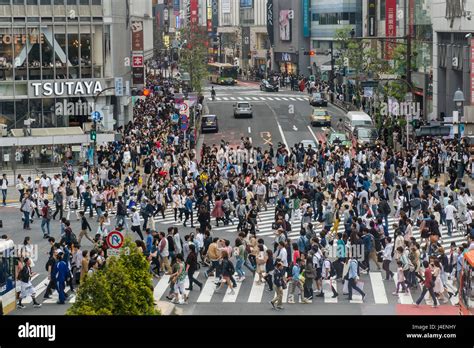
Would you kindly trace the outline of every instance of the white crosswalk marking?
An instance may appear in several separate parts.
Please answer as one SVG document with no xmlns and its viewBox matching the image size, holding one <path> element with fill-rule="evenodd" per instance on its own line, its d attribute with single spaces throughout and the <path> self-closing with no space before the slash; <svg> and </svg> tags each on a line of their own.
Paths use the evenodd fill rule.
<svg viewBox="0 0 474 348">
<path fill-rule="evenodd" d="M 281 97 L 282 100 L 287 101 L 288 101 L 288 99 L 284 97 Z"/>
<path fill-rule="evenodd" d="M 275 100 L 271 97 L 267 97 L 266 99 L 270 101 L 271 101 Z"/>
<path fill-rule="evenodd" d="M 169 287 L 169 282 L 170 276 L 168 275 L 164 275 L 158 282 L 154 289 L 153 295 L 155 300 L 155 301 L 159 301 L 161 298 L 165 293 Z"/>
<path fill-rule="evenodd" d="M 37 299 L 39 298 L 41 294 L 45 291 L 49 282 L 48 278 L 47 277 L 41 281 L 36 287 L 35 285 L 35 294 Z M 29 304 L 33 302 L 32 298 L 30 296 L 22 301 L 23 304 Z"/>
<path fill-rule="evenodd" d="M 259 99 L 260 101 L 260 99 L 256 97 L 253 97 L 250 99 L 258 101 Z"/>
<path fill-rule="evenodd" d="M 324 301 L 324 302 L 327 303 L 336 303 L 338 302 L 338 298 L 336 297 L 334 298 L 332 297 L 333 295 L 331 287 L 331 282 L 336 289 L 337 285 L 335 281 L 331 280 L 323 280 Z"/>
<path fill-rule="evenodd" d="M 224 285 L 223 289 L 226 291 L 223 301 L 225 303 L 232 303 L 236 302 L 237 298 L 238 295 L 241 288 L 242 284 L 241 282 L 237 282 L 237 287 L 236 287 L 232 289 L 228 289 L 228 287 Z"/>
<path fill-rule="evenodd" d="M 243 100 L 245 99 L 241 97 L 237 97 L 238 100 Z"/>
<path fill-rule="evenodd" d="M 282 100 L 278 97 L 274 97 L 274 99 L 279 101 Z"/>
<path fill-rule="evenodd" d="M 387 304 L 388 300 L 386 294 L 384 283 L 382 278 L 382 274 L 378 272 L 369 272 L 369 273 L 372 289 L 374 296 L 375 303 L 380 304 Z"/>
<path fill-rule="evenodd" d="M 265 283 L 258 285 L 257 282 L 259 278 L 258 274 L 255 274 L 255 275 L 251 290 L 248 300 L 249 303 L 259 303 L 261 302 L 265 287 Z"/>
<path fill-rule="evenodd" d="M 227 101 L 230 99 L 227 97 L 222 97 L 223 100 Z"/>
<path fill-rule="evenodd" d="M 212 297 L 213 297 L 216 286 L 214 283 L 216 279 L 214 278 L 216 277 L 209 277 L 204 285 L 204 286 L 197 300 L 198 303 L 207 303 L 211 302 Z"/>
<path fill-rule="evenodd" d="M 413 304 L 414 302 L 410 291 L 407 295 L 401 292 L 399 293 L 398 294 L 398 299 L 400 304 Z M 394 279 L 395 287 L 395 292 L 396 290 L 396 289 L 398 281 L 398 276 L 396 272 L 394 272 L 393 281 Z"/>
</svg>

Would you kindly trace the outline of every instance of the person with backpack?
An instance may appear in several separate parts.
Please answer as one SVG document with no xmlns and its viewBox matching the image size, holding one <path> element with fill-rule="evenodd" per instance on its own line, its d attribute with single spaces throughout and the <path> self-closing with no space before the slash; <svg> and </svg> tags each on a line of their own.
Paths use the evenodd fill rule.
<svg viewBox="0 0 474 348">
<path fill-rule="evenodd" d="M 304 287 L 304 297 L 310 301 L 312 300 L 314 295 L 313 286 L 314 279 L 316 278 L 316 270 L 312 261 L 312 254 L 310 251 L 308 258 L 305 263 L 304 274 L 305 279 L 303 289 Z"/>
<path fill-rule="evenodd" d="M 283 300 L 283 290 L 287 287 L 286 283 L 285 272 L 285 268 L 282 262 L 276 262 L 275 267 L 273 284 L 274 282 L 275 295 L 273 299 L 269 302 L 275 310 L 283 310 L 282 304 Z"/>
<path fill-rule="evenodd" d="M 291 279 L 289 285 L 289 293 L 288 304 L 295 304 L 295 291 L 297 287 L 301 297 L 302 302 L 307 304 L 311 302 L 304 296 L 304 292 L 302 284 L 305 280 L 304 273 L 305 272 L 301 270 L 304 266 L 304 261 L 300 258 L 298 258 L 292 268 L 291 273 Z"/>
<path fill-rule="evenodd" d="M 167 236 L 166 238 L 168 242 L 168 246 L 169 256 L 172 260 L 178 253 L 176 250 L 175 243 L 173 236 L 174 229 L 173 227 L 169 227 L 167 232 Z"/>
<path fill-rule="evenodd" d="M 41 210 L 41 214 L 42 218 L 41 228 L 43 233 L 43 238 L 47 240 L 50 236 L 50 222 L 52 218 L 52 210 L 47 199 L 44 200 L 44 205 Z"/>
<path fill-rule="evenodd" d="M 81 221 L 81 228 L 78 240 L 77 240 L 79 244 L 80 244 L 83 237 L 85 237 L 94 244 L 94 240 L 88 235 L 88 231 L 91 232 L 91 227 L 85 216 L 85 212 L 84 211 L 80 211 L 79 214 Z"/>
<path fill-rule="evenodd" d="M 66 220 L 64 224 L 65 224 L 64 236 L 62 240 L 67 244 L 74 243 L 72 242 L 77 242 L 77 240 L 76 236 L 73 232 L 71 226 L 71 224 L 69 220 Z"/>
<path fill-rule="evenodd" d="M 37 302 L 36 297 L 36 292 L 35 288 L 32 284 L 31 279 L 35 274 L 31 269 L 31 261 L 29 258 L 25 258 L 23 262 L 23 266 L 18 274 L 18 282 L 19 280 L 21 290 L 20 291 L 19 302 L 18 300 L 17 308 L 22 309 L 27 308 L 22 303 L 23 300 L 28 297 L 31 296 L 33 303 L 34 308 L 40 308 L 41 304 Z"/>
<path fill-rule="evenodd" d="M 190 246 L 189 244 L 189 254 L 187 255 L 186 262 L 186 271 L 188 276 L 189 282 L 189 287 L 185 289 L 191 291 L 193 290 L 193 283 L 197 284 L 199 287 L 201 291 L 203 287 L 203 284 L 195 278 L 194 277 L 194 273 L 197 271 L 198 267 L 197 256 L 196 252 L 195 247 L 192 243 Z"/>
<path fill-rule="evenodd" d="M 61 220 L 63 216 L 63 204 L 64 196 L 63 198 L 62 188 L 60 187 L 54 194 L 53 199 L 55 204 L 56 210 L 54 214 L 53 215 L 53 219 L 54 221 L 56 216 L 59 212 L 59 219 Z"/>
<path fill-rule="evenodd" d="M 327 253 L 325 250 L 323 253 L 323 261 L 322 270 L 321 274 L 322 282 L 326 281 L 329 282 L 330 287 L 333 294 L 332 298 L 336 298 L 338 297 L 338 293 L 334 287 L 331 277 L 335 276 L 336 274 L 335 269 L 332 264 L 332 263 L 327 257 Z M 324 283 L 321 288 L 321 292 L 317 295 L 315 296 L 320 297 L 324 297 Z"/>
<path fill-rule="evenodd" d="M 221 290 L 224 286 L 224 284 L 228 284 L 227 285 L 230 290 L 229 295 L 234 295 L 235 293 L 231 280 L 231 278 L 233 275 L 235 271 L 234 265 L 232 263 L 229 259 L 229 254 L 224 249 L 221 254 L 222 258 L 221 271 L 222 269 L 221 277 L 222 275 L 223 282 L 221 282 L 219 287 L 216 289 L 215 293 L 220 293 Z"/>
<path fill-rule="evenodd" d="M 300 235 L 297 242 L 298 248 L 298 249 L 300 252 L 301 253 L 306 254 L 310 247 L 310 244 L 308 239 L 306 236 L 306 231 L 303 227 L 300 232 Z"/>
<path fill-rule="evenodd" d="M 362 296 L 362 301 L 364 301 L 366 296 L 366 295 L 357 285 L 357 281 L 359 278 L 358 271 L 359 265 L 355 255 L 351 255 L 349 262 L 349 268 L 347 276 L 348 284 L 348 289 L 349 295 L 348 300 L 351 301 L 352 297 L 353 289 L 360 293 Z"/>
</svg>

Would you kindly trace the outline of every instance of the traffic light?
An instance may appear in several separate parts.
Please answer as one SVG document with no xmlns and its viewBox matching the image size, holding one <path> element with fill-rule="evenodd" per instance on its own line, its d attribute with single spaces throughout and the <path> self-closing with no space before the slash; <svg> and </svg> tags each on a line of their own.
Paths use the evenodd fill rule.
<svg viewBox="0 0 474 348">
<path fill-rule="evenodd" d="M 144 89 L 143 92 L 143 96 L 148 97 L 151 93 L 149 89 Z"/>
<path fill-rule="evenodd" d="M 92 141 L 96 141 L 97 139 L 97 134 L 95 130 L 91 130 L 90 136 L 90 140 Z"/>
<path fill-rule="evenodd" d="M 309 50 L 311 51 L 306 51 L 305 50 L 304 55 L 314 56 L 315 55 L 315 51 L 313 50 Z"/>
</svg>

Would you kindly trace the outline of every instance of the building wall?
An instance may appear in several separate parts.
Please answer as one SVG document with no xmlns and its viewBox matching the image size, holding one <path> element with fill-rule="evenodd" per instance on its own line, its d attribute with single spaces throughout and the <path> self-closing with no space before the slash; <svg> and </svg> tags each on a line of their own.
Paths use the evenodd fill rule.
<svg viewBox="0 0 474 348">
<path fill-rule="evenodd" d="M 454 92 L 459 88 L 463 90 L 466 101 L 465 105 L 464 114 L 469 116 L 473 107 L 469 105 L 470 96 L 470 70 L 469 57 L 470 41 L 465 36 L 469 33 L 474 33 L 474 20 L 469 20 L 465 17 L 455 18 L 451 24 L 451 20 L 445 18 L 447 0 L 433 0 L 432 4 L 433 42 L 433 111 L 434 115 L 439 115 L 443 112 L 448 117 L 452 117 L 452 112 L 455 108 L 453 101 Z M 455 69 L 452 64 L 453 56 L 460 56 L 462 61 L 462 70 Z M 474 3 L 471 1 L 464 1 L 464 10 L 474 12 Z M 443 59 L 442 58 L 443 47 L 446 47 L 446 68 L 441 67 Z M 472 123 L 474 120 L 467 120 Z M 457 53 L 459 49 L 461 52 Z"/>
</svg>

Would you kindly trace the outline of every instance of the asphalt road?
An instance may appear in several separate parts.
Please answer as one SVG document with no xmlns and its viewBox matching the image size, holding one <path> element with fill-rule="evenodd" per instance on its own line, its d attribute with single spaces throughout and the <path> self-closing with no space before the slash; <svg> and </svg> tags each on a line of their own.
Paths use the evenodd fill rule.
<svg viewBox="0 0 474 348">
<path fill-rule="evenodd" d="M 330 129 L 318 127 L 312 127 L 308 121 L 313 108 L 308 103 L 308 94 L 286 90 L 278 92 L 264 92 L 259 90 L 257 86 L 253 87 L 217 87 L 216 91 L 216 101 L 207 99 L 210 114 L 218 115 L 219 133 L 207 133 L 203 135 L 205 145 L 219 144 L 223 138 L 233 146 L 239 145 L 241 137 L 251 137 L 254 145 L 267 149 L 270 143 L 276 148 L 279 142 L 291 147 L 302 140 L 313 140 L 317 142 L 324 139 Z M 233 104 L 239 101 L 247 101 L 252 103 L 254 118 L 240 118 L 236 119 L 233 115 Z M 329 104 L 328 108 L 334 127 L 338 119 L 344 115 L 343 111 Z"/>
</svg>

